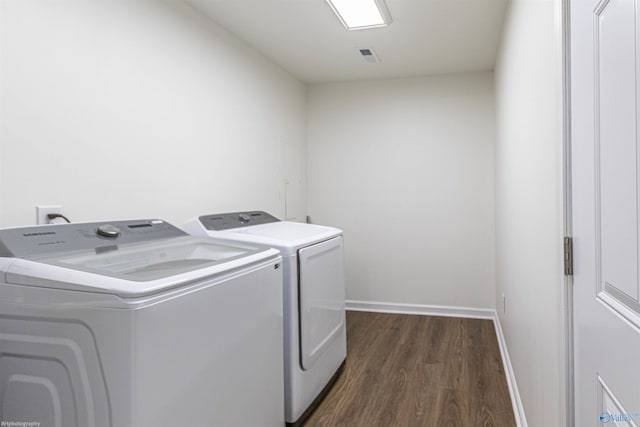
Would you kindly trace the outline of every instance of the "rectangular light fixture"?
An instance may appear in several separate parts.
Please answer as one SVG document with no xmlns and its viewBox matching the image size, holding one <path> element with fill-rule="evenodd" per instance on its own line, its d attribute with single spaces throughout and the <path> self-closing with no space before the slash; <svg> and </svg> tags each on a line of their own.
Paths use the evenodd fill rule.
<svg viewBox="0 0 640 427">
<path fill-rule="evenodd" d="M 329 4 L 344 26 L 349 30 L 363 29 L 386 26 L 391 23 L 391 17 L 387 7 L 383 0 L 327 0 Z"/>
</svg>

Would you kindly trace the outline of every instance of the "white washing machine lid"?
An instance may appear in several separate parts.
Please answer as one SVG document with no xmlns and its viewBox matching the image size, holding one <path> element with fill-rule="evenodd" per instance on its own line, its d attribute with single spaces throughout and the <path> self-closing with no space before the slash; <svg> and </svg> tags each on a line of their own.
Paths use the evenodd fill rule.
<svg viewBox="0 0 640 427">
<path fill-rule="evenodd" d="M 279 257 L 278 251 L 241 245 L 221 244 L 210 240 L 177 233 L 163 222 L 161 232 L 170 232 L 177 237 L 155 239 L 146 230 L 142 240 L 135 243 L 105 245 L 95 239 L 88 240 L 89 244 L 96 246 L 77 250 L 52 250 L 42 251 L 33 256 L 26 254 L 0 258 L 0 272 L 4 283 L 10 284 L 112 294 L 124 297 L 137 297 L 160 292 L 224 274 L 259 262 Z M 33 234 L 43 243 L 35 243 L 33 252 L 45 247 L 60 246 L 65 247 L 74 246 L 62 238 L 74 239 L 77 226 L 69 224 L 60 228 L 49 227 L 33 229 L 3 230 L 3 236 L 19 250 L 23 247 L 15 243 L 18 238 L 32 239 Z"/>
<path fill-rule="evenodd" d="M 282 221 L 217 231 L 205 229 L 199 219 L 196 218 L 190 222 L 195 221 L 199 222 L 199 227 L 185 225 L 184 229 L 192 234 L 205 235 L 215 238 L 250 244 L 257 244 L 264 247 L 273 247 L 286 254 L 296 253 L 298 249 L 337 237 L 342 235 L 342 231 L 337 228 L 313 224 Z"/>
</svg>

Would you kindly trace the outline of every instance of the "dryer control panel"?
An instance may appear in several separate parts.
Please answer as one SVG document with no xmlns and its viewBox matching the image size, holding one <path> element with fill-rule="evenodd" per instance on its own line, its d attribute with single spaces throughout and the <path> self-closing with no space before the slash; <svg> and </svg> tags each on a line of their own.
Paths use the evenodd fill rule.
<svg viewBox="0 0 640 427">
<path fill-rule="evenodd" d="M 249 211 L 247 212 L 238 212 L 217 214 L 207 215 L 199 217 L 200 221 L 207 230 L 218 231 L 230 229 L 257 225 L 275 222 L 279 222 L 280 220 L 269 214 L 263 211 Z"/>
<path fill-rule="evenodd" d="M 186 236 L 186 233 L 174 226 L 162 220 L 156 219 L 136 220 L 88 223 L 80 223 L 45 225 L 0 230 L 0 257 L 29 258 L 76 250 L 89 250 L 94 249 L 98 251 L 115 248 L 119 245 L 143 242 L 159 239 Z"/>
</svg>

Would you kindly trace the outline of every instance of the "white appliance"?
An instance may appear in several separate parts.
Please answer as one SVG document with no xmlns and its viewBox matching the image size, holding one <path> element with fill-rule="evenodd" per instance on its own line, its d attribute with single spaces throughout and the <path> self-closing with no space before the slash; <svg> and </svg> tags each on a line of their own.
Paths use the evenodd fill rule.
<svg viewBox="0 0 640 427">
<path fill-rule="evenodd" d="M 274 426 L 284 426 L 282 324 L 281 258 L 277 250 L 267 250 L 240 244 L 222 244 L 191 236 L 159 219 L 29 227 L 0 230 L 0 421 L 51 427 L 77 427 Z"/>
<path fill-rule="evenodd" d="M 207 215 L 195 218 L 184 225 L 183 229 L 194 235 L 209 236 L 221 241 L 247 244 L 278 249 L 283 257 L 284 279 L 283 286 L 284 308 L 285 416 L 288 425 L 300 425 L 329 390 L 342 368 L 346 355 L 345 292 L 342 231 L 335 228 L 311 224 L 281 221 L 265 212 L 255 211 Z"/>
</svg>

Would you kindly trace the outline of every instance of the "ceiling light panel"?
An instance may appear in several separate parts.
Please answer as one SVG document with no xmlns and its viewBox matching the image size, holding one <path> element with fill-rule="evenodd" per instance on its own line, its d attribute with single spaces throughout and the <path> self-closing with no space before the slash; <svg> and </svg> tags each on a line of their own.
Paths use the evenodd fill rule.
<svg viewBox="0 0 640 427">
<path fill-rule="evenodd" d="M 391 21 L 388 10 L 383 0 L 327 0 L 330 5 L 345 27 L 350 30 L 361 29 L 384 26 L 388 25 Z"/>
</svg>

